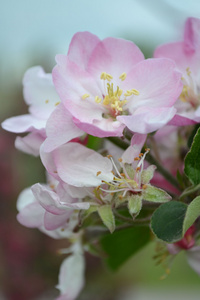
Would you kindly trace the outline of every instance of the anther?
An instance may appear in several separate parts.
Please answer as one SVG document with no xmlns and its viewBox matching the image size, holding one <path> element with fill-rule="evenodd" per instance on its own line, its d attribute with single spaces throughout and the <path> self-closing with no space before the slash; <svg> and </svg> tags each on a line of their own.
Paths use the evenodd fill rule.
<svg viewBox="0 0 200 300">
<path fill-rule="evenodd" d="M 46 100 L 45 101 L 46 104 L 49 103 L 49 100 L 48 99 Z"/>
<path fill-rule="evenodd" d="M 126 79 L 127 75 L 124 71 L 120 76 L 119 79 L 121 79 L 123 81 Z"/>
<path fill-rule="evenodd" d="M 97 95 L 95 98 L 95 102 L 98 103 L 99 103 L 103 100 L 99 97 Z"/>
<path fill-rule="evenodd" d="M 83 95 L 82 98 L 84 100 L 89 97 L 90 97 L 90 95 L 86 93 L 86 94 Z"/>
<path fill-rule="evenodd" d="M 141 159 L 139 157 L 135 157 L 134 160 L 135 161 L 137 161 Z"/>
<path fill-rule="evenodd" d="M 122 162 L 122 158 L 119 158 L 118 161 L 121 162 Z"/>
<path fill-rule="evenodd" d="M 113 156 L 111 155 L 107 155 L 107 158 L 111 158 Z"/>
<path fill-rule="evenodd" d="M 99 176 L 101 173 L 101 171 L 98 171 L 96 175 L 97 176 Z"/>
<path fill-rule="evenodd" d="M 55 105 L 56 106 L 60 104 L 60 102 L 56 102 Z"/>
</svg>

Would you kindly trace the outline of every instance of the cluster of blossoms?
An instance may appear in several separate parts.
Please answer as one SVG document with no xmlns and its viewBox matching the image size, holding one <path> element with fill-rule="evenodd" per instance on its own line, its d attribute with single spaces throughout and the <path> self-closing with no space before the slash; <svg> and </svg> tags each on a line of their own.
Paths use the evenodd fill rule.
<svg viewBox="0 0 200 300">
<path fill-rule="evenodd" d="M 16 148 L 29 154 L 40 157 L 47 174 L 47 183 L 43 184 L 37 183 L 22 192 L 17 201 L 18 221 L 26 227 L 37 228 L 54 239 L 68 239 L 70 246 L 59 251 L 68 255 L 61 265 L 58 288 L 60 292 L 59 300 L 76 299 L 84 284 L 84 251 L 88 251 L 89 245 L 98 241 L 98 236 L 90 235 L 93 229 L 104 235 L 140 223 L 141 227 L 149 225 L 153 211 L 162 207 L 167 203 L 178 202 L 186 207 L 193 199 L 179 197 L 190 184 L 183 172 L 183 154 L 188 151 L 187 138 L 193 131 L 194 125 L 200 123 L 199 61 L 200 49 L 200 19 L 190 18 L 186 21 L 183 41 L 158 47 L 153 58 L 145 60 L 141 51 L 134 43 L 121 39 L 107 38 L 102 41 L 96 36 L 88 32 L 75 33 L 70 44 L 68 54 L 55 56 L 57 64 L 51 74 L 46 74 L 41 67 L 33 67 L 26 72 L 23 80 L 24 98 L 29 108 L 28 114 L 7 119 L 2 124 L 3 129 L 17 133 L 29 133 L 22 137 L 17 137 L 15 143 Z M 152 228 L 157 237 L 163 240 L 165 248 L 169 255 L 178 253 L 182 249 L 189 250 L 190 258 L 196 271 L 200 274 L 199 248 L 197 242 L 199 224 L 197 215 L 191 231 L 186 233 L 182 241 L 162 239 L 157 232 L 152 219 Z M 84 225 L 85 219 L 89 220 L 93 216 L 92 222 Z M 179 169 L 179 183 L 175 177 Z M 144 210 L 148 213 L 145 219 L 142 214 Z M 196 188 L 193 194 L 199 195 Z"/>
</svg>

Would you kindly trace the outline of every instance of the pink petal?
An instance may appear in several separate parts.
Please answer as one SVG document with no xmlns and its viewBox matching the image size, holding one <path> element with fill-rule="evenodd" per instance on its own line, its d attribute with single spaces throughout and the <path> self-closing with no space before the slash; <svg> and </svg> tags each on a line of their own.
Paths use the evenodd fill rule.
<svg viewBox="0 0 200 300">
<path fill-rule="evenodd" d="M 1 124 L 3 128 L 4 129 L 11 132 L 17 133 L 21 133 L 30 131 L 35 130 L 39 130 L 45 128 L 46 122 L 45 120 L 42 120 L 35 117 L 27 114 L 28 115 L 24 115 L 8 118 L 10 119 L 7 119 Z"/>
<path fill-rule="evenodd" d="M 141 107 L 136 111 L 134 115 L 130 116 L 118 116 L 117 119 L 123 123 L 132 131 L 137 133 L 146 134 L 157 130 L 167 124 L 174 116 L 176 112 L 176 109 L 172 107 L 156 108 L 146 107 Z"/>
<path fill-rule="evenodd" d="M 44 140 L 44 137 L 38 132 L 31 132 L 31 133 L 24 137 L 23 138 L 18 136 L 15 141 L 15 147 L 19 150 L 24 152 L 35 156 L 39 156 L 39 151 L 40 147 Z"/>
<path fill-rule="evenodd" d="M 88 63 L 88 71 L 95 76 L 96 79 L 99 79 L 102 72 L 106 72 L 117 78 L 124 72 L 128 73 L 132 66 L 143 60 L 144 60 L 144 56 L 140 50 L 133 42 L 122 39 L 112 38 L 105 38 L 102 42 L 98 43 L 91 56 Z"/>
<path fill-rule="evenodd" d="M 139 156 L 137 155 L 139 155 L 144 144 L 146 140 L 147 135 L 145 134 L 134 134 L 131 140 L 131 146 L 128 147 L 124 152 L 122 156 L 122 159 L 124 163 L 132 164 L 134 162 L 134 158 Z"/>
<path fill-rule="evenodd" d="M 151 108 L 156 107 L 169 107 L 173 105 L 178 98 L 181 92 L 182 92 L 181 73 L 175 69 L 175 64 L 173 61 L 166 59 L 149 59 L 139 63 L 133 67 L 131 71 L 127 74 L 127 78 L 123 83 L 123 89 L 128 90 L 133 88 L 139 91 L 139 96 L 133 96 L 133 99 L 130 99 L 127 105 L 129 112 L 133 114 L 136 109 L 140 107 L 147 107 Z"/>
<path fill-rule="evenodd" d="M 62 226 L 64 226 L 72 213 L 72 211 L 65 212 L 64 214 L 60 215 L 56 215 L 51 213 L 47 211 L 46 210 L 44 217 L 44 226 L 46 230 L 53 230 L 57 229 Z"/>
<path fill-rule="evenodd" d="M 188 54 L 191 53 L 191 54 L 195 52 L 200 45 L 200 19 L 196 18 L 188 18 L 186 21 L 185 25 L 184 38 L 184 46 L 185 50 Z"/>
<path fill-rule="evenodd" d="M 19 223 L 27 227 L 32 228 L 37 228 L 43 225 L 43 222 L 45 210 L 42 207 L 38 202 L 33 202 L 25 207 L 19 212 L 17 216 L 17 221 L 18 219 Z"/>
<path fill-rule="evenodd" d="M 47 138 L 44 143 L 43 148 L 45 152 L 50 152 L 54 150 L 56 148 L 77 137 L 79 137 L 85 133 L 75 125 L 73 121 L 72 116 L 64 106 L 64 105 L 60 104 L 54 111 L 51 115 L 47 122 L 46 129 Z"/>
<path fill-rule="evenodd" d="M 89 32 L 79 32 L 74 35 L 72 39 L 69 47 L 68 56 L 70 60 L 74 62 L 78 65 L 83 69 L 86 69 L 87 64 L 89 59 L 92 52 L 96 46 L 100 41 L 98 37 Z"/>
<path fill-rule="evenodd" d="M 193 125 L 196 124 L 197 120 L 195 120 L 194 112 L 191 117 L 190 115 L 186 113 L 185 115 L 177 114 L 176 114 L 168 124 L 170 125 L 181 126 Z M 199 120 L 200 122 L 200 117 Z"/>
<path fill-rule="evenodd" d="M 56 89 L 60 97 L 66 108 L 75 118 L 79 119 L 83 122 L 91 123 L 95 119 L 102 119 L 102 114 L 104 110 L 103 106 L 98 104 L 94 101 L 95 96 L 102 97 L 102 93 L 93 77 L 87 72 L 82 69 L 77 65 L 73 62 L 71 62 L 67 56 L 59 55 L 56 57 L 58 65 L 53 69 L 53 78 Z M 88 94 L 91 96 L 84 100 L 81 98 L 84 94 Z"/>
<path fill-rule="evenodd" d="M 50 154 L 45 153 L 41 151 L 41 158 L 43 163 L 47 169 L 50 174 L 59 179 L 59 178 L 65 182 L 71 185 L 79 187 L 87 187 L 96 186 L 100 185 L 102 180 L 108 181 L 112 180 L 113 176 L 112 172 L 112 164 L 109 159 L 102 156 L 93 150 L 89 149 L 82 145 L 78 143 L 74 143 L 70 142 L 60 147 L 55 150 Z M 97 172 L 102 172 L 98 177 Z"/>
<path fill-rule="evenodd" d="M 92 123 L 92 124 L 80 122 L 81 121 L 75 118 L 74 117 L 74 121 L 77 126 L 81 129 L 89 134 L 94 136 L 101 137 L 118 136 L 118 137 L 123 135 L 123 131 L 125 127 L 124 125 L 117 121 L 113 121 L 113 119 L 108 119 L 102 118 L 102 120 L 94 120 Z"/>
<path fill-rule="evenodd" d="M 31 189 L 34 195 L 38 202 L 40 202 L 41 206 L 46 210 L 51 213 L 56 215 L 65 214 L 66 212 L 66 210 L 62 209 L 62 205 L 60 203 L 60 199 L 58 195 L 53 191 L 50 190 L 38 183 L 38 184 L 33 185 Z M 69 202 L 71 202 L 71 197 L 69 197 Z"/>
</svg>

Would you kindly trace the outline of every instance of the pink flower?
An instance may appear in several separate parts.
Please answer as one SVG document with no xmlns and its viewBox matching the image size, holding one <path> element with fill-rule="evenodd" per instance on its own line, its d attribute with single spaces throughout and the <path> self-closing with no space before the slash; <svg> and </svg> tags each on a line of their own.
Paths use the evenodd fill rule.
<svg viewBox="0 0 200 300">
<path fill-rule="evenodd" d="M 17 133 L 29 132 L 29 134 L 24 137 L 17 137 L 15 143 L 16 148 L 27 153 L 37 156 L 39 153 L 39 148 L 47 136 L 46 145 L 46 149 L 50 151 L 55 147 L 72 139 L 82 135 L 83 133 L 73 122 L 71 114 L 61 105 L 58 105 L 60 101 L 59 97 L 54 87 L 51 74 L 46 74 L 40 66 L 31 68 L 25 73 L 23 81 L 24 91 L 24 98 L 27 105 L 29 105 L 29 114 L 9 118 L 2 123 L 2 126 L 5 130 Z M 52 119 L 55 118 L 55 115 L 59 115 L 60 135 L 56 133 L 57 131 L 57 126 L 51 127 L 47 121 L 52 113 Z M 45 129 L 47 124 L 47 132 Z"/>
<path fill-rule="evenodd" d="M 56 57 L 57 65 L 53 71 L 53 80 L 57 91 L 64 106 L 73 115 L 73 120 L 78 127 L 88 133 L 99 137 L 114 136 L 122 136 L 123 129 L 127 126 L 131 131 L 145 134 L 156 130 L 162 127 L 172 119 L 176 112 L 173 106 L 175 102 L 182 90 L 181 77 L 180 73 L 175 70 L 175 65 L 171 60 L 165 59 L 152 59 L 144 60 L 144 56 L 136 45 L 131 42 L 122 39 L 108 38 L 101 41 L 94 35 L 88 32 L 78 33 L 72 39 L 67 56 L 59 55 Z M 59 122 L 59 118 L 52 123 Z"/>
<path fill-rule="evenodd" d="M 186 125 L 193 124 L 196 122 L 200 123 L 200 101 L 199 99 L 200 95 L 199 91 L 200 85 L 200 70 L 200 19 L 192 18 L 188 18 L 185 24 L 184 36 L 183 41 L 171 43 L 159 46 L 155 51 L 154 57 L 161 58 L 165 57 L 174 60 L 177 66 L 182 73 L 182 77 L 183 89 L 178 101 L 175 106 L 177 110 L 177 113 L 170 123 L 173 125 Z"/>
</svg>

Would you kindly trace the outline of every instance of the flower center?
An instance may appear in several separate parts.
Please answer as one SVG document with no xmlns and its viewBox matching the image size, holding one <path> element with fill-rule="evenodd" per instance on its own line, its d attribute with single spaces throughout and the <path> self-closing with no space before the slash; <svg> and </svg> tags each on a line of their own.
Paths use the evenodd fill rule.
<svg viewBox="0 0 200 300">
<path fill-rule="evenodd" d="M 180 100 L 183 102 L 187 102 L 188 103 L 195 109 L 199 106 L 200 102 L 200 96 L 198 87 L 196 83 L 191 75 L 191 70 L 190 72 L 189 66 L 186 70 L 187 76 L 186 78 L 182 77 L 183 87 L 183 88 L 182 92 L 180 96 Z"/>
<path fill-rule="evenodd" d="M 115 175 L 112 181 L 110 182 L 102 181 L 102 184 L 106 184 L 108 186 L 104 188 L 103 188 L 99 186 L 98 189 L 109 194 L 114 195 L 114 193 L 120 193 L 119 198 L 124 198 L 127 192 L 135 193 L 139 193 L 144 189 L 146 188 L 146 185 L 142 184 L 141 173 L 142 175 L 144 165 L 144 161 L 145 157 L 150 150 L 151 149 L 146 149 L 146 153 L 140 153 L 139 157 L 137 157 L 133 160 L 138 161 L 138 162 L 136 166 L 134 168 L 130 165 L 126 164 L 124 164 L 121 158 L 118 159 L 120 166 L 122 170 L 122 173 L 119 171 L 111 155 L 108 155 L 108 157 L 111 161 L 115 170 L 116 174 L 112 173 Z M 97 176 L 101 174 L 100 170 L 98 173 L 97 171 Z"/>
<path fill-rule="evenodd" d="M 103 114 L 105 118 L 111 117 L 116 118 L 118 115 L 125 114 L 127 109 L 125 105 L 126 105 L 129 100 L 131 100 L 132 96 L 136 96 L 139 95 L 139 91 L 135 89 L 127 90 L 125 93 L 118 85 L 116 89 L 114 89 L 114 84 L 110 81 L 114 78 L 109 74 L 105 72 L 102 72 L 99 79 L 104 80 L 104 87 L 105 93 L 101 96 L 103 97 L 95 96 L 95 99 L 94 99 L 96 103 L 101 104 L 107 109 L 107 113 Z M 123 82 L 126 78 L 126 74 L 125 72 L 120 75 L 119 80 L 120 78 Z M 83 100 L 90 97 L 90 95 L 85 93 L 82 97 Z M 106 85 L 106 80 L 107 82 L 107 88 Z"/>
</svg>

